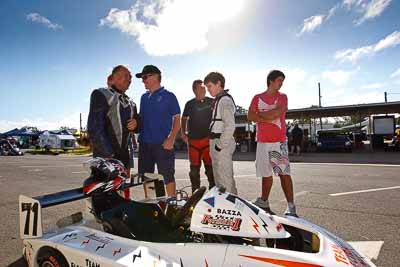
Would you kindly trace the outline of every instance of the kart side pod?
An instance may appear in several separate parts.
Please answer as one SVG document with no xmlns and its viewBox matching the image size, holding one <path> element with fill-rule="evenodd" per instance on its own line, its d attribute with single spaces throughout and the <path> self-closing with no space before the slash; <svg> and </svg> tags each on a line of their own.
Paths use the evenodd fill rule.
<svg viewBox="0 0 400 267">
<path fill-rule="evenodd" d="M 192 214 L 190 230 L 192 231 L 210 234 L 255 238 L 287 238 L 291 235 L 285 230 L 281 224 L 274 220 L 274 218 L 248 201 L 229 193 L 221 192 L 218 187 L 214 187 L 210 191 L 206 193 L 195 207 Z"/>
</svg>

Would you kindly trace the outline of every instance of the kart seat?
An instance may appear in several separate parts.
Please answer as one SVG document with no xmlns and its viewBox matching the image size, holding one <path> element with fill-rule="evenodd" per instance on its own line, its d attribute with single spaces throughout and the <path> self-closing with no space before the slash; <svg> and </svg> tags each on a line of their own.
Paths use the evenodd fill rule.
<svg viewBox="0 0 400 267">
<path fill-rule="evenodd" d="M 105 231 L 116 235 L 128 238 L 152 242 L 171 242 L 171 240 L 182 241 L 182 235 L 175 233 L 176 227 L 173 227 L 170 221 L 166 216 L 158 204 L 138 202 L 133 200 L 127 200 L 123 198 L 113 191 L 113 200 L 107 200 L 104 205 L 110 207 L 104 210 L 102 205 L 102 209 L 98 214 L 98 218 L 102 224 Z M 113 207 L 109 204 L 112 203 Z"/>
</svg>

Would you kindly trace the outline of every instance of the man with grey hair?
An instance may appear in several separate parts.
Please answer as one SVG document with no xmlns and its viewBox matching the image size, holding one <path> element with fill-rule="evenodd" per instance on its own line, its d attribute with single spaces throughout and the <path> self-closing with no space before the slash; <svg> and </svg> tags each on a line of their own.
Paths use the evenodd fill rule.
<svg viewBox="0 0 400 267">
<path fill-rule="evenodd" d="M 89 116 L 88 117 L 87 129 L 93 150 L 93 157 L 114 158 L 120 160 L 125 166 L 129 175 L 130 168 L 133 167 L 130 163 L 132 156 L 130 152 L 129 146 L 133 137 L 134 131 L 137 130 L 138 122 L 138 117 L 136 105 L 125 93 L 128 89 L 131 83 L 131 74 L 127 67 L 119 65 L 113 68 L 112 73 L 107 79 L 108 87 L 94 90 L 91 95 Z M 129 199 L 129 191 L 125 190 L 125 197 Z"/>
</svg>

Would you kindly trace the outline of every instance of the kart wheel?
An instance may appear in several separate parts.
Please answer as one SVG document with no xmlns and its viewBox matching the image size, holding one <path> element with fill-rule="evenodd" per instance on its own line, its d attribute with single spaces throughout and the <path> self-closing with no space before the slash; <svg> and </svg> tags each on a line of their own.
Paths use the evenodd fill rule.
<svg viewBox="0 0 400 267">
<path fill-rule="evenodd" d="M 40 267 L 67 267 L 69 266 L 68 263 L 64 257 L 61 253 L 55 250 L 51 249 L 47 250 L 39 257 L 38 262 Z"/>
</svg>

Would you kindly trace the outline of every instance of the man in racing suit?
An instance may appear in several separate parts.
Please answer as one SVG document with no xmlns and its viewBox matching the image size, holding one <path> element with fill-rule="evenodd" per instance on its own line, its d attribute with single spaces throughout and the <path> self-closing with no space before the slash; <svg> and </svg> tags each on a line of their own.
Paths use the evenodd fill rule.
<svg viewBox="0 0 400 267">
<path fill-rule="evenodd" d="M 200 187 L 200 175 L 201 161 L 203 160 L 204 163 L 205 173 L 208 179 L 209 184 L 209 188 L 211 188 L 215 185 L 211 159 L 209 151 L 209 147 L 208 128 L 211 122 L 212 110 L 211 108 L 213 99 L 205 96 L 206 92 L 202 80 L 194 80 L 192 87 L 195 96 L 196 97 L 186 103 L 182 116 L 181 123 L 181 130 L 182 138 L 188 145 L 188 150 L 190 165 L 190 170 L 189 174 L 191 182 L 192 192 L 193 192 Z"/>
<path fill-rule="evenodd" d="M 107 82 L 110 85 L 106 88 L 100 88 L 93 91 L 91 95 L 89 116 L 88 117 L 87 129 L 93 150 L 93 157 L 112 158 L 120 160 L 124 165 L 127 170 L 128 176 L 130 175 L 130 168 L 133 167 L 130 163 L 131 156 L 129 147 L 132 142 L 133 134 L 138 125 L 138 117 L 136 105 L 125 93 L 128 89 L 131 83 L 131 73 L 125 66 L 119 65 L 113 69 L 112 73 Z M 129 191 L 125 190 L 125 197 L 129 199 Z"/>
<path fill-rule="evenodd" d="M 205 77 L 204 82 L 211 96 L 215 97 L 213 104 L 212 120 L 209 128 L 210 146 L 211 157 L 213 166 L 213 171 L 216 185 L 225 187 L 227 191 L 237 195 L 237 190 L 233 174 L 233 164 L 232 157 L 236 147 L 236 143 L 234 138 L 235 124 L 235 115 L 236 107 L 232 97 L 224 90 L 225 82 L 223 75 L 217 72 L 211 72 Z"/>
</svg>

